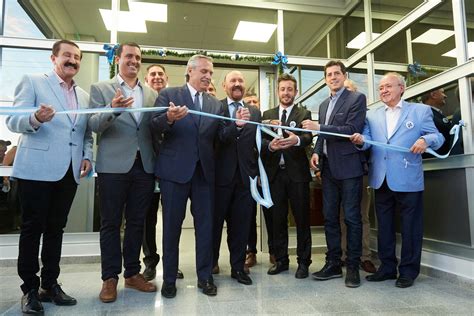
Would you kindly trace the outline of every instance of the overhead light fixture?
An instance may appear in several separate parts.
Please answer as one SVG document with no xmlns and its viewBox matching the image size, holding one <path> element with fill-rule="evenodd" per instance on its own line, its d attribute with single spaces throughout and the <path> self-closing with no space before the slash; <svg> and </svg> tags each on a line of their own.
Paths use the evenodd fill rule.
<svg viewBox="0 0 474 316">
<path fill-rule="evenodd" d="M 162 4 L 143 2 L 138 2 L 130 0 L 128 2 L 130 12 L 131 11 L 137 13 L 145 20 L 147 21 L 162 22 L 167 23 L 167 4 Z"/>
<path fill-rule="evenodd" d="M 468 58 L 474 58 L 474 42 L 468 42 Z M 456 48 L 443 54 L 442 55 L 442 56 L 454 58 L 457 58 L 457 55 Z"/>
<path fill-rule="evenodd" d="M 367 43 L 366 38 L 366 32 L 362 32 L 358 35 L 347 44 L 346 47 L 352 49 L 360 49 L 364 47 Z M 380 33 L 372 33 L 372 40 L 380 36 Z"/>
<path fill-rule="evenodd" d="M 423 43 L 427 44 L 436 45 L 450 37 L 454 35 L 454 31 L 441 29 L 429 29 L 429 30 L 419 36 L 413 40 L 412 39 L 412 43 Z"/>
<path fill-rule="evenodd" d="M 268 42 L 278 25 L 274 24 L 263 23 L 244 21 L 240 21 L 235 32 L 233 39 L 236 40 L 246 41 L 261 42 Z"/>
<path fill-rule="evenodd" d="M 147 31 L 145 20 L 138 14 L 134 12 L 130 11 L 119 11 L 117 19 L 117 31 L 124 32 L 129 32 L 146 33 Z M 103 9 L 99 9 L 101 15 L 107 30 L 110 31 L 113 29 L 114 21 L 113 17 L 112 10 Z"/>
</svg>

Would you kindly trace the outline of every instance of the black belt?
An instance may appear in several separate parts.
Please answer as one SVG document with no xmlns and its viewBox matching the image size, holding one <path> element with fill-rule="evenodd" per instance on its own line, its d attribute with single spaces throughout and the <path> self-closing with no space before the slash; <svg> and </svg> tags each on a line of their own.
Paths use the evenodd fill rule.
<svg viewBox="0 0 474 316">
<path fill-rule="evenodd" d="M 282 170 L 285 170 L 286 169 L 286 165 L 284 164 L 279 164 L 279 168 Z"/>
</svg>

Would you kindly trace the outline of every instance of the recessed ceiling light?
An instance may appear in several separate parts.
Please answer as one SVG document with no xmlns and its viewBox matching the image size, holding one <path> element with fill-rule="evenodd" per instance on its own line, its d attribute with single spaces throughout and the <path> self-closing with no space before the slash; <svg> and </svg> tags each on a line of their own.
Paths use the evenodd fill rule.
<svg viewBox="0 0 474 316">
<path fill-rule="evenodd" d="M 137 13 L 145 20 L 149 21 L 162 22 L 167 23 L 167 4 L 162 4 L 142 2 L 137 2 L 129 0 L 128 3 L 130 11 Z"/>
<path fill-rule="evenodd" d="M 468 58 L 474 58 L 474 42 L 468 42 Z M 456 48 L 443 54 L 442 55 L 442 56 L 454 58 L 457 58 Z"/>
<path fill-rule="evenodd" d="M 454 35 L 454 31 L 441 29 L 429 29 L 429 30 L 419 36 L 413 40 L 412 39 L 412 43 L 423 43 L 427 44 L 436 45 L 445 40 L 453 35 Z"/>
<path fill-rule="evenodd" d="M 145 21 L 138 13 L 125 11 L 119 11 L 117 21 L 117 31 L 124 32 L 131 32 L 146 33 L 147 31 Z M 112 10 L 103 9 L 99 9 L 101 15 L 107 30 L 111 31 L 113 27 L 113 22 Z"/>
<path fill-rule="evenodd" d="M 362 32 L 358 35 L 347 44 L 346 47 L 352 49 L 360 49 L 364 47 L 367 44 L 366 39 L 366 32 Z M 379 33 L 372 33 L 372 39 L 378 38 L 377 37 L 381 34 Z"/>
<path fill-rule="evenodd" d="M 261 42 L 268 42 L 275 30 L 277 26 L 276 24 L 261 23 L 244 21 L 240 21 L 235 32 L 233 39 L 236 40 L 248 41 Z"/>
</svg>

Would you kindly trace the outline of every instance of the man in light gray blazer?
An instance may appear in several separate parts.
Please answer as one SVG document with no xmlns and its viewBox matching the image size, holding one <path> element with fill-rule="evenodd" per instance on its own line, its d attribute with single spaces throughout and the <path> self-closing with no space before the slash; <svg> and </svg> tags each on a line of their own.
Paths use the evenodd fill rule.
<svg viewBox="0 0 474 316">
<path fill-rule="evenodd" d="M 24 294 L 21 301 L 22 312 L 26 314 L 43 314 L 42 302 L 52 302 L 58 305 L 76 305 L 76 300 L 63 292 L 57 281 L 60 271 L 59 265 L 61 253 L 63 230 L 66 225 L 68 214 L 76 192 L 80 177 L 87 175 L 91 169 L 92 149 L 92 133 L 87 129 L 88 115 L 55 115 L 56 111 L 82 108 L 88 106 L 89 95 L 76 85 L 73 78 L 79 71 L 82 54 L 76 43 L 66 40 L 60 40 L 53 45 L 51 59 L 55 68 L 51 73 L 24 76 L 16 88 L 13 103 L 15 107 L 38 107 L 37 111 L 30 115 L 14 115 L 7 117 L 6 123 L 11 132 L 22 133 L 14 162 L 12 176 L 18 180 L 18 192 L 22 208 L 22 221 L 19 244 L 18 273 L 23 282 L 21 288 Z M 42 267 L 40 277 L 36 276 L 39 270 L 38 258 L 41 234 L 43 243 L 41 254 Z"/>
<path fill-rule="evenodd" d="M 98 175 L 101 219 L 100 238 L 103 286 L 99 296 L 103 303 L 116 301 L 118 276 L 121 272 L 122 256 L 124 268 L 125 287 L 133 288 L 145 292 L 156 292 L 156 285 L 146 281 L 140 271 L 140 249 L 142 244 L 145 214 L 150 205 L 154 189 L 154 164 L 155 158 L 149 124 L 150 120 L 150 112 L 134 112 L 132 113 L 98 113 L 91 116 L 89 126 L 98 135 L 98 145 L 96 167 Z M 157 93 L 138 81 L 138 74 L 141 64 L 141 52 L 138 44 L 129 42 L 122 44 L 118 47 L 115 59 L 120 73 L 113 79 L 91 85 L 91 107 L 126 107 L 139 108 L 153 106 Z M 126 222 L 123 248 L 121 247 L 120 232 L 123 214 Z"/>
</svg>

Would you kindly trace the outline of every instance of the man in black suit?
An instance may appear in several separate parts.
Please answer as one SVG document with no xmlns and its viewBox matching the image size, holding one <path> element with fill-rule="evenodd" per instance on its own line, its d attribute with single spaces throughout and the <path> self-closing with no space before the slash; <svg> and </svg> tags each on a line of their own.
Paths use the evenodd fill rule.
<svg viewBox="0 0 474 316">
<path fill-rule="evenodd" d="M 288 199 L 296 222 L 297 234 L 297 252 L 298 268 L 295 275 L 296 278 L 306 278 L 308 274 L 308 268 L 311 263 L 311 236 L 309 214 L 309 184 L 311 177 L 305 147 L 311 143 L 312 137 L 311 133 L 305 133 L 277 130 L 282 134 L 282 138 L 274 138 L 271 142 L 265 141 L 268 146 L 264 146 L 264 163 L 270 184 L 271 195 L 274 205 L 264 212 L 271 247 L 270 251 L 276 258 L 275 264 L 268 270 L 268 274 L 274 275 L 289 269 L 288 244 Z M 262 120 L 279 120 L 283 126 L 300 127 L 302 121 L 311 119 L 311 112 L 294 104 L 294 99 L 297 93 L 297 83 L 294 77 L 288 74 L 283 74 L 278 79 L 278 88 L 279 106 L 264 112 Z"/>
<path fill-rule="evenodd" d="M 325 221 L 325 229 L 327 248 L 325 267 L 312 275 L 317 280 L 325 280 L 342 277 L 341 262 L 341 229 L 339 219 L 339 212 L 341 204 L 344 212 L 347 229 L 347 272 L 345 281 L 346 287 L 356 287 L 360 286 L 359 266 L 362 253 L 362 237 L 361 206 L 362 188 L 365 158 L 363 153 L 358 150 L 348 139 L 338 137 L 321 135 L 318 139 L 311 160 L 311 167 L 315 169 L 319 166 L 321 170 L 323 197 L 323 213 Z M 346 69 L 342 62 L 332 60 L 325 65 L 324 70 L 326 84 L 330 88 L 331 94 L 319 107 L 319 123 L 312 121 L 303 121 L 303 128 L 350 135 L 363 130 L 366 113 L 366 98 L 362 93 L 350 91 L 344 88 L 344 82 L 347 78 Z"/>
<path fill-rule="evenodd" d="M 226 134 L 216 142 L 216 191 L 214 221 L 213 261 L 215 267 L 218 262 L 224 219 L 227 224 L 227 241 L 230 253 L 231 277 L 243 284 L 248 285 L 252 284 L 252 280 L 244 271 L 244 266 L 246 255 L 246 249 L 252 215 L 254 207 L 253 201 L 250 191 L 250 177 L 254 178 L 258 174 L 257 155 L 255 138 L 257 125 L 247 124 L 241 128 L 231 129 L 235 132 Z M 235 118 L 238 112 L 242 115 L 244 111 L 250 113 L 250 120 L 259 122 L 261 118 L 260 112 L 256 107 L 247 105 L 242 101 L 245 91 L 245 82 L 241 71 L 231 71 L 224 78 L 223 87 L 227 95 L 221 102 L 224 109 L 225 116 Z M 227 126 L 236 124 L 230 121 L 224 121 Z"/>
<path fill-rule="evenodd" d="M 155 174 L 160 180 L 160 187 L 162 196 L 163 216 L 163 282 L 161 293 L 164 297 L 171 298 L 176 297 L 176 279 L 178 267 L 179 242 L 182 224 L 185 216 L 187 200 L 191 199 L 191 209 L 194 219 L 196 242 L 196 267 L 198 278 L 198 287 L 207 295 L 213 296 L 217 294 L 217 288 L 214 283 L 211 273 L 212 265 L 212 236 L 215 172 L 214 141 L 217 135 L 224 132 L 224 127 L 221 121 L 216 119 L 188 113 L 188 108 L 212 114 L 223 115 L 224 111 L 221 103 L 215 98 L 205 93 L 210 83 L 213 72 L 212 58 L 204 55 L 194 55 L 189 59 L 186 70 L 186 77 L 187 83 L 183 87 L 166 88 L 161 91 L 154 106 L 168 107 L 168 111 L 155 113 L 152 118 L 152 129 L 155 134 L 162 134 L 163 138 L 156 163 Z M 243 125 L 242 122 L 228 126 L 228 130 L 237 129 L 236 125 Z"/>
<path fill-rule="evenodd" d="M 435 125 L 438 130 L 444 137 L 445 141 L 442 146 L 435 151 L 439 154 L 445 154 L 449 151 L 451 143 L 450 141 L 451 137 L 449 133 L 453 125 L 452 121 L 447 118 L 440 109 L 446 105 L 446 95 L 443 88 L 439 88 L 428 92 L 421 97 L 421 101 L 425 104 L 430 106 L 433 114 L 433 120 Z M 424 153 L 421 158 L 432 158 L 432 154 Z"/>
</svg>

